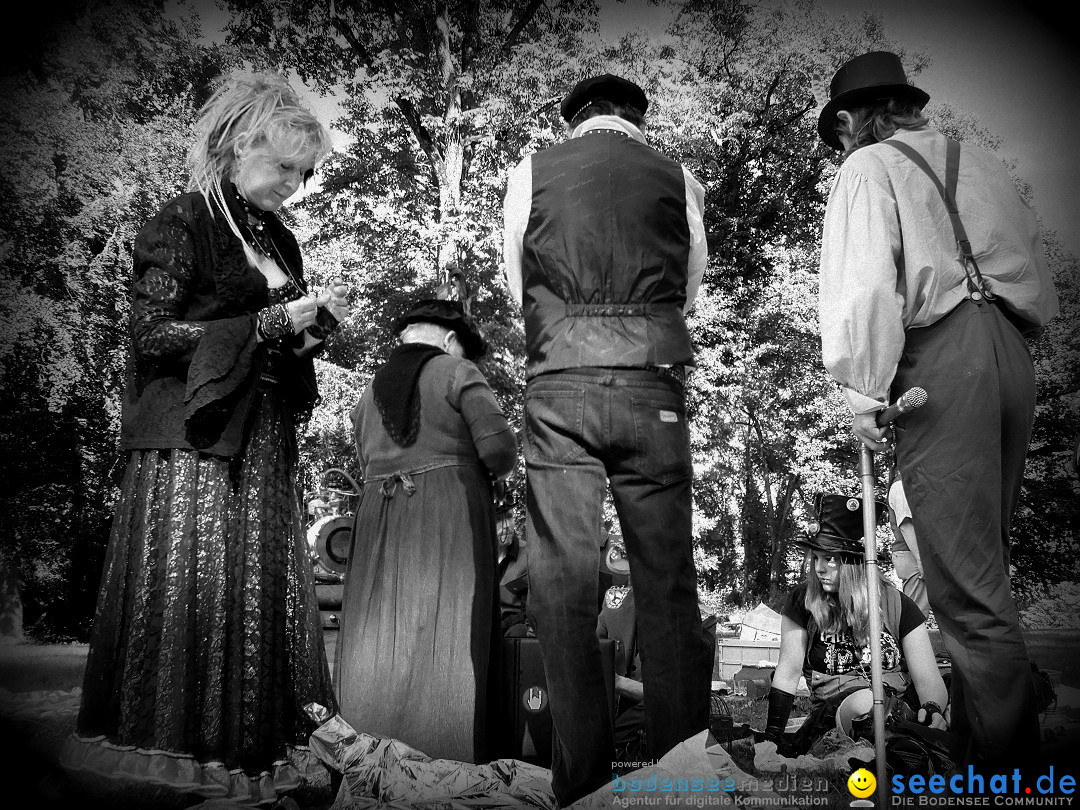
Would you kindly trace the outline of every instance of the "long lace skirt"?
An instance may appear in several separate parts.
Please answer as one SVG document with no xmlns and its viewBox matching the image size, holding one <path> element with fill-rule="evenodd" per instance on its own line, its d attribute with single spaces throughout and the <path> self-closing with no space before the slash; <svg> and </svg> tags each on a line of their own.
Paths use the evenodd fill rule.
<svg viewBox="0 0 1080 810">
<path fill-rule="evenodd" d="M 78 727 L 62 756 L 68 769 L 168 785 L 204 796 L 266 801 L 299 784 L 300 772 L 314 763 L 303 747 L 315 725 L 304 711 L 311 702 L 336 711 L 315 596 L 312 566 L 302 530 L 289 423 L 275 397 L 259 393 L 248 446 L 239 467 L 230 471 L 229 461 L 183 450 L 131 452 L 107 552 L 86 669 Z"/>
</svg>

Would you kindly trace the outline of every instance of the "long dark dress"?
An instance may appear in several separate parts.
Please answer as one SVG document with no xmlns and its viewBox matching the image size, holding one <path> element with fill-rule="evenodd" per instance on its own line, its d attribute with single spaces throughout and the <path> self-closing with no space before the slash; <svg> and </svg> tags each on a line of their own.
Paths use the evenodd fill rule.
<svg viewBox="0 0 1080 810">
<path fill-rule="evenodd" d="M 186 316 L 196 304 L 199 247 L 158 238 L 174 231 L 159 218 L 145 229 L 136 248 L 137 279 L 132 318 L 135 358 L 151 360 L 154 371 L 128 383 L 136 399 L 125 417 L 130 452 L 109 543 L 86 669 L 77 733 L 68 742 L 61 757 L 67 769 L 174 788 L 178 792 L 264 803 L 299 785 L 302 773 L 317 762 L 304 746 L 314 725 L 302 708 L 312 702 L 335 709 L 296 486 L 295 410 L 286 391 L 300 383 L 289 347 L 255 342 L 251 315 L 194 321 Z M 181 428 L 170 424 L 171 370 L 189 383 L 201 374 L 191 363 L 202 351 L 229 370 L 204 372 L 211 386 L 236 389 L 220 402 L 244 402 L 239 443 L 227 456 L 204 451 L 160 438 Z M 295 284 L 270 292 L 256 270 L 236 264 L 233 273 L 256 273 L 250 284 L 265 291 L 252 303 L 239 300 L 223 306 L 235 312 L 300 294 Z M 184 198 L 165 221 L 183 217 L 197 222 L 198 201 Z M 136 418 L 140 401 L 156 394 L 157 424 Z M 218 407 L 218 427 L 233 419 L 233 407 Z M 217 257 L 244 262 L 242 252 Z M 236 385 L 222 384 L 232 374 Z"/>
<path fill-rule="evenodd" d="M 442 354 L 426 363 L 419 377 L 420 425 L 415 443 L 405 448 L 395 443 L 386 432 L 370 385 L 353 413 L 356 443 L 365 484 L 344 588 L 343 619 L 336 656 L 338 693 L 342 716 L 360 732 L 395 738 L 435 759 L 477 762 L 485 759 L 485 704 L 491 647 L 497 620 L 495 570 L 497 545 L 490 479 L 510 473 L 516 461 L 516 441 L 488 385 L 474 363 Z"/>
</svg>

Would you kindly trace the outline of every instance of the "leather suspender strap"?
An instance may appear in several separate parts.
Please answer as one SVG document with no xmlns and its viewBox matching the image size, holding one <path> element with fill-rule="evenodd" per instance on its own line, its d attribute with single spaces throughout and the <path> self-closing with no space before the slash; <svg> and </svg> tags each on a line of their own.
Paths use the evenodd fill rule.
<svg viewBox="0 0 1080 810">
<path fill-rule="evenodd" d="M 947 140 L 946 161 L 946 182 L 943 194 L 943 198 L 952 223 L 957 242 L 965 259 L 975 265 L 977 274 L 977 267 L 966 232 L 960 219 L 955 196 L 958 180 L 958 176 L 960 145 L 958 141 L 950 138 Z"/>
<path fill-rule="evenodd" d="M 969 293 L 972 299 L 977 301 L 984 298 L 988 301 L 994 301 L 997 297 L 989 292 L 982 277 L 958 212 L 955 196 L 958 180 L 960 145 L 958 141 L 948 138 L 946 149 L 946 184 L 942 183 L 922 155 L 908 144 L 890 139 L 882 142 L 895 148 L 915 163 L 931 180 L 939 192 L 951 220 L 955 238 L 963 258 Z"/>
</svg>

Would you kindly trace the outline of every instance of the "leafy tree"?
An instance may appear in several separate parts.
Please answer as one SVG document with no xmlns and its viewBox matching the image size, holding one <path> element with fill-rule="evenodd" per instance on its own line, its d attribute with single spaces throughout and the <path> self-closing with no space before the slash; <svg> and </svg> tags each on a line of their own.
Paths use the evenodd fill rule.
<svg viewBox="0 0 1080 810">
<path fill-rule="evenodd" d="M 319 92 L 336 92 L 344 113 L 336 123 L 352 140 L 322 167 L 323 186 L 300 206 L 313 226 L 305 246 L 312 278 L 343 277 L 351 288 L 355 312 L 329 343 L 324 357 L 340 368 L 358 370 L 365 382 L 394 343 L 389 326 L 417 297 L 430 296 L 446 279 L 460 274 L 467 286 L 473 312 L 492 347 L 482 366 L 513 426 L 519 426 L 524 346 L 515 306 L 508 298 L 501 274 L 501 210 L 506 171 L 526 153 L 555 141 L 559 127 L 556 106 L 566 87 L 597 66 L 597 5 L 593 2 L 412 3 L 232 0 L 231 40 L 244 49 L 253 62 L 295 72 Z"/>
<path fill-rule="evenodd" d="M 592 8 L 575 18 L 561 5 L 545 16 L 536 4 L 484 7 L 417 4 L 406 10 L 374 4 L 346 4 L 296 13 L 296 4 L 237 4 L 240 41 L 261 46 L 321 88 L 343 87 L 346 99 L 342 124 L 356 139 L 328 168 L 323 193 L 312 195 L 311 216 L 325 225 L 308 246 L 354 271 L 364 333 L 330 347 L 334 361 L 370 372 L 389 347 L 386 322 L 420 292 L 429 291 L 449 273 L 463 269 L 473 288 L 484 327 L 493 336 L 494 356 L 485 366 L 508 412 L 516 416 L 520 399 L 522 343 L 515 316 L 497 275 L 502 174 L 521 154 L 546 146 L 559 136 L 553 105 L 565 88 L 585 73 L 611 70 L 636 79 L 651 97 L 647 135 L 656 148 L 689 166 L 705 185 L 711 262 L 691 324 L 700 357 L 690 393 L 695 469 L 695 520 L 704 582 L 744 588 L 755 598 L 774 597 L 789 585 L 802 556 L 789 547 L 817 490 L 858 493 L 857 446 L 848 434 L 846 405 L 821 367 L 816 317 L 817 247 L 827 189 L 840 160 L 816 138 L 816 110 L 837 65 L 860 52 L 883 47 L 900 52 L 914 75 L 929 62 L 926 54 L 906 54 L 887 39 L 879 16 L 833 19 L 807 0 L 772 9 L 731 1 L 679 3 L 671 40 L 661 42 L 640 31 L 599 50 L 581 32 L 593 33 Z M 967 114 L 939 105 L 933 111 L 943 128 L 990 149 L 999 144 Z M 879 497 L 884 497 L 889 458 L 879 460 Z M 742 560 L 743 574 L 732 572 L 732 554 Z M 506 49 L 507 31 L 520 38 Z"/>
<path fill-rule="evenodd" d="M 847 441 L 844 404 L 821 368 L 816 309 L 817 248 L 826 193 L 838 161 L 816 135 L 816 112 L 822 84 L 843 58 L 885 43 L 876 19 L 833 21 L 806 1 L 771 9 L 735 0 L 721 3 L 683 2 L 671 30 L 674 44 L 655 47 L 648 61 L 659 88 L 648 131 L 661 148 L 686 163 L 705 185 L 710 264 L 690 325 L 699 353 L 690 401 L 695 432 L 696 503 L 700 542 L 709 549 L 718 526 L 734 526 L 744 555 L 743 595 L 752 599 L 774 598 L 787 587 L 799 556 L 788 548 L 815 491 L 856 489 L 854 445 Z M 722 488 L 723 498 L 703 498 L 703 486 Z M 836 53 L 835 42 L 848 42 L 850 54 Z"/>
<path fill-rule="evenodd" d="M 647 134 L 655 148 L 688 166 L 705 186 L 710 262 L 690 324 L 699 355 L 688 393 L 694 466 L 696 558 L 709 607 L 778 601 L 797 575 L 801 554 L 791 546 L 816 491 L 859 492 L 845 401 L 821 369 L 816 310 L 818 247 L 824 203 L 839 158 L 816 138 L 816 113 L 834 69 L 845 59 L 871 48 L 899 49 L 887 39 L 879 16 L 833 19 L 807 0 L 769 6 L 736 0 L 679 2 L 668 38 L 636 31 L 608 44 L 598 37 L 598 2 L 393 3 L 353 0 L 231 0 L 228 46 L 207 45 L 193 14 L 166 16 L 159 0 L 71 2 L 35 36 L 8 52 L 0 90 L 10 112 L 0 129 L 11 154 L 0 176 L 0 345 L 3 528 L 14 540 L 3 553 L 24 579 L 28 618 L 40 633 L 80 635 L 90 615 L 120 467 L 116 443 L 125 354 L 131 243 L 137 228 L 186 183 L 182 164 L 195 111 L 218 73 L 241 64 L 293 72 L 318 92 L 337 95 L 348 143 L 320 167 L 320 187 L 282 213 L 300 238 L 313 287 L 342 276 L 351 287 L 355 314 L 334 334 L 316 365 L 323 399 L 301 437 L 302 484 L 310 492 L 329 466 L 356 473 L 348 413 L 394 341 L 388 326 L 415 299 L 460 273 L 493 350 L 482 365 L 514 426 L 520 425 L 524 348 L 518 313 L 501 279 L 501 207 L 506 172 L 519 158 L 562 138 L 556 102 L 582 76 L 608 71 L 634 78 L 651 97 Z M 1020 512 L 1014 528 L 1015 588 L 1032 599 L 1077 573 L 1078 482 L 1066 459 L 1080 432 L 1080 346 L 1070 326 L 1080 308 L 1076 263 L 1051 237 L 1046 244 L 1062 300 L 1062 315 L 1032 347 L 1039 378 L 1039 403 Z M 999 142 L 966 112 L 935 103 L 930 114 L 943 131 L 993 150 Z M 926 54 L 902 54 L 913 75 L 928 63 Z M 879 459 L 880 497 L 891 460 Z"/>
<path fill-rule="evenodd" d="M 22 579 L 28 624 L 37 622 L 37 634 L 82 635 L 93 609 L 119 469 L 117 447 L 120 396 L 125 362 L 131 243 L 136 229 L 168 197 L 180 190 L 186 129 L 203 80 L 222 68 L 222 55 L 199 44 L 199 31 L 193 20 L 166 21 L 160 4 L 82 3 L 41 33 L 39 47 L 28 49 L 27 63 L 12 65 L 0 88 L 8 114 L 0 123 L 0 137 L 12 152 L 0 177 L 0 206 L 2 257 L 0 367 L 4 404 L 0 422 L 5 448 L 0 473 L 5 535 L 13 539 L 5 555 Z"/>
<path fill-rule="evenodd" d="M 509 347 L 502 329 L 510 315 L 499 273 L 502 176 L 508 166 L 537 143 L 554 140 L 552 103 L 581 69 L 583 59 L 559 55 L 592 50 L 585 36 L 596 31 L 596 3 L 413 3 L 351 2 L 313 3 L 296 0 L 230 0 L 232 40 L 249 49 L 250 58 L 293 70 L 321 92 L 335 90 L 343 96 L 344 115 L 337 125 L 354 139 L 326 168 L 322 193 L 311 196 L 312 213 L 327 225 L 317 239 L 332 245 L 340 267 L 379 311 L 360 310 L 373 316 L 359 338 L 361 347 L 385 351 L 385 327 L 417 294 L 428 293 L 454 273 L 465 276 L 482 323 L 495 325 L 496 352 Z"/>
</svg>

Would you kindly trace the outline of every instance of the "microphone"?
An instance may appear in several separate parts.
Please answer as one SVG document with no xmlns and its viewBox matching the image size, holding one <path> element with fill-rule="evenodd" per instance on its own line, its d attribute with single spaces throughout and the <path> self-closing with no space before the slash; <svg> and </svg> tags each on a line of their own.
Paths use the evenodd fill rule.
<svg viewBox="0 0 1080 810">
<path fill-rule="evenodd" d="M 898 398 L 895 402 L 877 414 L 876 422 L 879 427 L 884 427 L 891 423 L 900 415 L 920 407 L 926 403 L 927 397 L 925 390 L 920 387 L 912 387 Z"/>
</svg>

